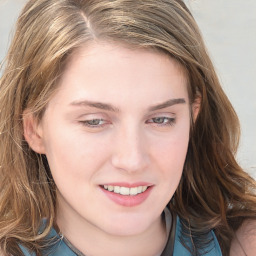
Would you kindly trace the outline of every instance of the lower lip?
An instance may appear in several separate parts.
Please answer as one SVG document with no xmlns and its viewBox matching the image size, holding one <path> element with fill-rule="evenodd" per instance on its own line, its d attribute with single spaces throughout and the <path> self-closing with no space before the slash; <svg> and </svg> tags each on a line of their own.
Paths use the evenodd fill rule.
<svg viewBox="0 0 256 256">
<path fill-rule="evenodd" d="M 141 193 L 134 196 L 128 195 L 123 195 L 108 191 L 101 187 L 100 187 L 106 196 L 117 204 L 122 206 L 131 207 L 136 206 L 141 204 L 147 199 L 153 188 L 153 186 L 149 186 L 147 190 Z"/>
</svg>

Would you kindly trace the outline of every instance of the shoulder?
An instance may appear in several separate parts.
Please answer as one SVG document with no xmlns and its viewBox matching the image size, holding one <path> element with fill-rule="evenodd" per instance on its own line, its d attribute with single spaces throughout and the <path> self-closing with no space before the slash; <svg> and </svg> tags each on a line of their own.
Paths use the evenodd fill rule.
<svg viewBox="0 0 256 256">
<path fill-rule="evenodd" d="M 256 255 L 256 220 L 246 220 L 237 231 L 233 240 L 232 240 L 230 252 L 230 256 L 241 256 L 248 255 L 248 256 L 252 255 Z"/>
<path fill-rule="evenodd" d="M 57 233 L 53 227 L 50 232 L 46 239 L 46 243 L 44 244 L 44 248 L 42 251 L 42 255 L 53 256 L 76 256 L 75 252 L 72 251 L 65 242 Z M 36 254 L 35 252 L 31 252 L 21 245 L 20 244 L 20 248 L 22 251 L 24 256 L 36 256 Z M 2 256 L 1 253 L 0 256 Z"/>
<path fill-rule="evenodd" d="M 182 230 L 182 225 L 180 220 L 177 216 L 177 221 L 175 238 L 174 251 L 174 256 L 178 255 L 179 256 L 188 256 L 193 255 L 186 249 L 189 248 L 194 252 L 195 246 L 193 239 L 188 237 L 184 237 L 184 233 Z M 221 256 L 222 254 L 218 241 L 213 231 L 210 231 L 205 237 L 209 242 L 206 246 L 198 251 L 200 255 L 209 256 Z M 185 243 L 186 245 L 183 244 Z"/>
<path fill-rule="evenodd" d="M 23 247 L 19 245 L 20 248 L 23 254 L 21 255 L 28 256 L 36 256 L 36 255 L 32 253 L 32 254 L 27 250 Z M 13 256 L 15 255 L 11 254 L 4 252 L 0 247 L 0 256 Z"/>
</svg>

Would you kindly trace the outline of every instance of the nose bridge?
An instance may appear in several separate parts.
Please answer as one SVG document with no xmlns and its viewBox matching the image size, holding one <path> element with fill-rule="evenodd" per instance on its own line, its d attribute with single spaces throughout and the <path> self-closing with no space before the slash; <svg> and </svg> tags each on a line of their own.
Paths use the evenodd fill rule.
<svg viewBox="0 0 256 256">
<path fill-rule="evenodd" d="M 134 125 L 132 126 L 128 124 L 118 131 L 114 142 L 114 150 L 112 158 L 112 163 L 116 168 L 124 170 L 130 172 L 134 172 L 143 170 L 147 165 L 149 161 L 148 154 L 145 142 L 145 136 L 139 126 Z"/>
</svg>

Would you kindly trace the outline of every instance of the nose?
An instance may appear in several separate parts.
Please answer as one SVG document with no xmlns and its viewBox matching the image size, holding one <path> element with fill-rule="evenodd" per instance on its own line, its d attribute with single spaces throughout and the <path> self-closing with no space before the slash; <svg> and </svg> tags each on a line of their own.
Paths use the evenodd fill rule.
<svg viewBox="0 0 256 256">
<path fill-rule="evenodd" d="M 113 143 L 112 165 L 116 168 L 131 173 L 139 172 L 145 170 L 149 164 L 149 157 L 146 139 L 142 132 L 135 128 L 127 128 L 117 134 Z"/>
</svg>

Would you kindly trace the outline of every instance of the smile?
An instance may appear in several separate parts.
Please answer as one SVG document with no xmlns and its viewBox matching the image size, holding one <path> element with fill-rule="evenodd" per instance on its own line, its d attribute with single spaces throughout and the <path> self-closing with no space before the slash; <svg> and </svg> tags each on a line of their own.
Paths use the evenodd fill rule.
<svg viewBox="0 0 256 256">
<path fill-rule="evenodd" d="M 140 194 L 144 192 L 148 189 L 148 186 L 144 186 L 130 187 L 132 188 L 122 186 L 104 185 L 103 187 L 104 189 L 117 194 L 129 196 L 134 196 Z"/>
</svg>

